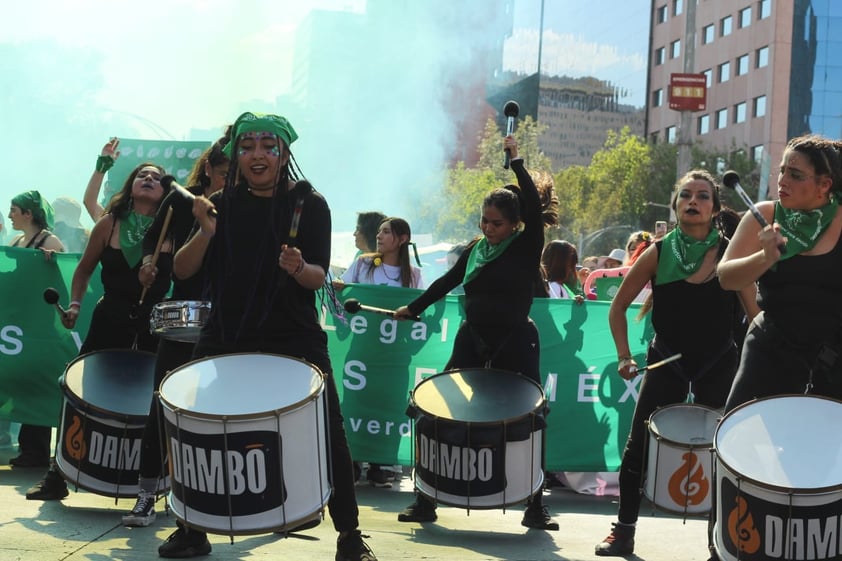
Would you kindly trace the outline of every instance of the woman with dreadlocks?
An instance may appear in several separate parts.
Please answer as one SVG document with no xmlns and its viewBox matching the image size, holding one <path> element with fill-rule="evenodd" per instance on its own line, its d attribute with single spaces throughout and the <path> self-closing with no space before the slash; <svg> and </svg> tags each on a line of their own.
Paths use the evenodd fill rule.
<svg viewBox="0 0 842 561">
<path fill-rule="evenodd" d="M 358 530 L 358 509 L 355 495 L 353 471 L 324 331 L 320 328 L 315 305 L 315 294 L 324 284 L 330 261 L 331 215 L 325 199 L 305 180 L 301 180 L 289 146 L 299 137 L 289 121 L 281 116 L 246 112 L 236 120 L 226 152 L 232 160 L 224 190 L 211 198 L 197 197 L 192 208 L 200 229 L 175 256 L 175 274 L 181 278 L 193 275 L 204 266 L 212 310 L 194 351 L 194 358 L 241 352 L 268 353 L 300 357 L 318 367 L 325 374 L 333 493 L 327 506 L 338 534 L 336 561 L 377 561 Z M 203 532 L 179 528 L 159 549 L 159 556 L 180 557 L 205 554 L 211 549 Z M 215 207 L 216 218 L 208 213 Z"/>
<path fill-rule="evenodd" d="M 455 265 L 412 302 L 397 309 L 394 318 L 409 319 L 415 317 L 458 285 L 463 283 L 465 291 L 464 305 L 466 320 L 460 327 L 455 339 L 452 354 L 444 370 L 461 368 L 484 367 L 518 372 L 541 385 L 539 362 L 540 345 L 537 327 L 528 316 L 537 284 L 541 283 L 540 260 L 544 244 L 544 222 L 552 223 L 556 218 L 543 216 L 542 211 L 558 201 L 552 196 L 542 197 L 533 179 L 518 156 L 517 143 L 513 136 L 505 136 L 503 146 L 511 155 L 511 167 L 517 177 L 517 184 L 495 189 L 483 200 L 480 226 L 483 236 L 473 241 L 462 254 Z M 558 523 L 552 520 L 542 502 L 542 491 L 538 490 L 529 501 L 521 524 L 534 529 L 559 530 Z M 436 506 L 432 500 L 419 493 L 414 502 L 398 515 L 400 522 L 429 522 L 437 519 Z"/>
</svg>

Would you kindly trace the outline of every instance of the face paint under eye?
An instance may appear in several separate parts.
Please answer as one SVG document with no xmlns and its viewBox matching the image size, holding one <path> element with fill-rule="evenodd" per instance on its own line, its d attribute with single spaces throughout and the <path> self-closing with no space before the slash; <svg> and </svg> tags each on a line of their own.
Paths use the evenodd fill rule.
<svg viewBox="0 0 842 561">
<path fill-rule="evenodd" d="M 270 155 L 274 157 L 279 157 L 280 155 L 280 147 L 278 146 L 273 146 L 269 151 L 269 155 Z"/>
</svg>

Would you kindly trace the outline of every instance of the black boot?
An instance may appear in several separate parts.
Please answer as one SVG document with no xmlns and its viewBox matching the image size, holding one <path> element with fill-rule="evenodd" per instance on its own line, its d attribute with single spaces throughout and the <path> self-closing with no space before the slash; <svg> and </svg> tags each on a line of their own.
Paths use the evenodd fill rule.
<svg viewBox="0 0 842 561">
<path fill-rule="evenodd" d="M 632 555 L 634 548 L 634 544 L 635 526 L 617 523 L 612 525 L 612 531 L 603 541 L 595 546 L 595 554 L 599 556 L 621 556 Z"/>
</svg>

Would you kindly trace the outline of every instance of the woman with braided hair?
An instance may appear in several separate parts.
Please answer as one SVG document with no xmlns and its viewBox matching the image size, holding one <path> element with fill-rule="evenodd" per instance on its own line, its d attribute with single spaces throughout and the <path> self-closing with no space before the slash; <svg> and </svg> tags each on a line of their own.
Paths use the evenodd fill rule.
<svg viewBox="0 0 842 561">
<path fill-rule="evenodd" d="M 315 303 L 315 292 L 323 287 L 330 260 L 331 216 L 326 200 L 305 180 L 301 180 L 289 147 L 299 137 L 289 121 L 281 116 L 246 112 L 235 121 L 225 152 L 232 159 L 224 190 L 208 198 L 196 197 L 192 211 L 200 227 L 175 256 L 175 274 L 182 279 L 194 275 L 204 266 L 206 284 L 212 307 L 193 354 L 197 358 L 233 353 L 269 353 L 299 357 L 318 367 L 325 375 L 332 486 L 328 509 L 338 532 L 336 561 L 377 561 L 359 530 L 352 463 L 327 347 L 327 338 L 319 323 Z M 205 533 L 181 526 L 158 550 L 162 557 L 188 557 L 207 554 L 211 548 Z M 216 217 L 209 214 L 210 209 L 216 209 Z"/>
</svg>

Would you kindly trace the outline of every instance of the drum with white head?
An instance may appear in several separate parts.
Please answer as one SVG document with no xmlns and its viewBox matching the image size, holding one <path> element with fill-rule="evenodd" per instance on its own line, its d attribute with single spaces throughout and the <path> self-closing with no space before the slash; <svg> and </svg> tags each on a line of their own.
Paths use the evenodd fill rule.
<svg viewBox="0 0 842 561">
<path fill-rule="evenodd" d="M 164 413 L 167 442 L 170 458 L 172 487 L 170 505 L 175 515 L 187 525 L 210 532 L 231 535 L 253 534 L 288 530 L 320 517 L 331 492 L 326 459 L 327 450 L 325 388 L 325 377 L 318 368 L 302 360 L 271 354 L 230 354 L 191 362 L 169 373 L 162 381 L 159 394 Z"/>
<path fill-rule="evenodd" d="M 716 519 L 713 542 L 722 561 L 782 559 L 836 560 L 842 558 L 842 442 L 834 429 L 842 425 L 842 402 L 827 397 L 804 395 L 785 395 L 754 400 L 733 409 L 722 420 L 714 436 L 716 459 Z"/>
<path fill-rule="evenodd" d="M 542 458 L 546 408 L 546 401 L 541 386 L 522 375 L 502 370 L 477 368 L 447 371 L 430 377 L 419 383 L 412 393 L 409 413 L 415 420 L 415 484 L 418 491 L 438 502 L 468 508 L 496 508 L 518 503 L 538 492 L 543 484 Z"/>
</svg>

